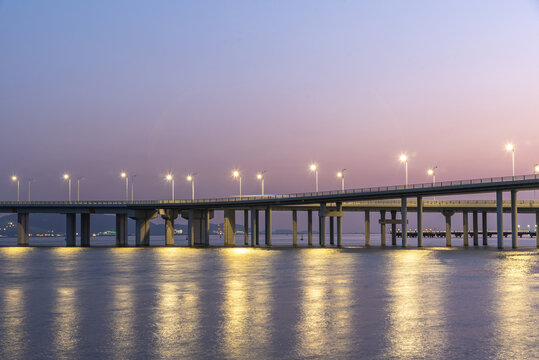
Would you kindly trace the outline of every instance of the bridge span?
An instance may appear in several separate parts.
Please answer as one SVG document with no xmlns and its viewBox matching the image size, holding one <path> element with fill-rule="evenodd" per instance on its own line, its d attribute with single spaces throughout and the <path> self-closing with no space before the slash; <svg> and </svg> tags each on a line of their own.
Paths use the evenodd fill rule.
<svg viewBox="0 0 539 360">
<path fill-rule="evenodd" d="M 127 246 L 127 222 L 129 218 L 136 220 L 136 246 L 149 246 L 150 232 L 150 220 L 160 215 L 165 221 L 165 245 L 174 245 L 174 221 L 179 216 L 188 220 L 188 232 L 189 246 L 209 246 L 209 225 L 215 211 L 224 211 L 224 246 L 236 246 L 236 211 L 244 211 L 244 246 L 259 246 L 259 222 L 260 212 L 264 213 L 265 221 L 264 246 L 271 247 L 271 227 L 272 211 L 289 211 L 292 215 L 292 245 L 297 247 L 297 211 L 306 211 L 308 215 L 308 245 L 313 246 L 313 212 L 318 215 L 318 246 L 326 247 L 326 218 L 329 218 L 329 245 L 342 246 L 342 220 L 346 212 L 362 210 L 365 214 L 365 245 L 370 247 L 370 212 L 380 212 L 381 246 L 386 246 L 387 225 L 391 226 L 392 245 L 396 246 L 396 225 L 407 228 L 409 211 L 415 212 L 417 217 L 417 246 L 423 247 L 423 212 L 439 212 L 444 215 L 446 226 L 446 246 L 451 246 L 451 217 L 458 212 L 463 213 L 463 232 L 464 246 L 469 246 L 469 233 L 473 233 L 473 245 L 478 247 L 479 237 L 478 215 L 482 216 L 482 229 L 483 245 L 487 245 L 487 213 L 496 212 L 497 247 L 503 250 L 503 212 L 511 213 L 511 235 L 513 248 L 518 248 L 518 234 L 517 219 L 518 213 L 536 213 L 536 224 L 539 224 L 539 201 L 518 201 L 517 196 L 518 191 L 539 189 L 539 174 L 510 177 L 501 177 L 440 182 L 436 184 L 429 183 L 319 192 L 249 196 L 193 200 L 119 201 L 36 201 L 0 202 L 0 213 L 18 213 L 18 246 L 28 246 L 29 214 L 34 213 L 57 213 L 66 215 L 66 246 L 76 246 L 76 216 L 80 215 L 80 246 L 90 246 L 90 214 L 116 214 L 116 246 Z M 481 193 L 496 193 L 496 201 L 466 200 L 439 201 L 423 199 L 430 196 L 467 195 Z M 401 247 L 408 247 L 407 231 L 402 231 Z M 511 193 L 511 201 L 503 201 L 503 192 Z M 469 231 L 468 219 L 471 212 L 472 216 L 473 231 Z M 333 224 L 336 217 L 336 230 Z M 539 249 L 539 238 L 536 243 Z"/>
</svg>

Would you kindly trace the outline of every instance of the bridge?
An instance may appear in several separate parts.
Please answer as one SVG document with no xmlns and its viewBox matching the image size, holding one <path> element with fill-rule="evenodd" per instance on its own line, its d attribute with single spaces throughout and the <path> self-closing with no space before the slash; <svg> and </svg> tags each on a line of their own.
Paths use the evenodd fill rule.
<svg viewBox="0 0 539 360">
<path fill-rule="evenodd" d="M 258 196 L 239 196 L 223 198 L 191 200 L 119 201 L 34 201 L 0 202 L 0 213 L 17 213 L 18 245 L 24 246 L 28 245 L 29 214 L 34 213 L 57 213 L 66 215 L 66 246 L 76 246 L 76 216 L 80 215 L 80 246 L 90 246 L 90 214 L 116 214 L 116 246 L 127 246 L 127 218 L 136 220 L 136 246 L 149 246 L 150 232 L 150 221 L 160 215 L 165 221 L 165 245 L 174 245 L 174 221 L 179 216 L 188 220 L 188 232 L 189 246 L 209 246 L 209 225 L 215 211 L 224 211 L 224 246 L 236 246 L 236 211 L 244 211 L 244 246 L 260 246 L 259 231 L 260 212 L 264 212 L 265 222 L 264 245 L 270 248 L 272 244 L 271 220 L 273 211 L 289 211 L 292 215 L 292 245 L 297 247 L 297 211 L 306 211 L 308 215 L 308 245 L 313 246 L 313 211 L 318 213 L 318 245 L 326 247 L 326 218 L 329 218 L 330 245 L 342 246 L 342 219 L 347 211 L 365 211 L 365 245 L 370 247 L 370 212 L 380 211 L 381 246 L 386 246 L 386 226 L 391 225 L 392 245 L 396 245 L 396 227 L 398 223 L 406 229 L 408 221 L 408 212 L 415 212 L 417 217 L 417 246 L 423 247 L 423 212 L 441 212 L 445 218 L 446 228 L 446 246 L 451 246 L 451 217 L 458 212 L 463 213 L 463 231 L 464 247 L 469 245 L 468 213 L 472 214 L 473 232 L 473 245 L 478 246 L 478 214 L 482 215 L 482 233 L 484 246 L 488 235 L 487 224 L 487 212 L 497 213 L 496 222 L 497 247 L 503 250 L 503 212 L 511 213 L 511 228 L 512 248 L 518 248 L 518 232 L 517 219 L 518 213 L 536 213 L 536 224 L 539 224 L 539 201 L 518 201 L 517 196 L 518 191 L 535 190 L 539 188 L 539 174 L 475 179 L 404 185 L 388 186 L 347 190 Z M 447 201 L 423 200 L 426 197 L 479 194 L 482 193 L 496 193 L 496 201 Z M 403 231 L 400 238 L 402 247 L 408 247 L 407 231 Z M 503 201 L 503 192 L 511 193 L 511 201 Z M 539 238 L 536 242 L 539 248 Z"/>
</svg>

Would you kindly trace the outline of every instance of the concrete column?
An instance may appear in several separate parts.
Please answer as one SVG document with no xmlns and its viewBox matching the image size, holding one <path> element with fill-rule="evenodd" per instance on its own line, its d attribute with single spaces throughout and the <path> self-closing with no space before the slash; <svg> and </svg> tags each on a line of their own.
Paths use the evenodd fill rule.
<svg viewBox="0 0 539 360">
<path fill-rule="evenodd" d="M 340 216 L 338 217 L 337 218 L 337 247 L 342 247 L 342 217 Z"/>
<path fill-rule="evenodd" d="M 256 228 L 257 230 L 255 235 L 256 239 L 256 246 L 259 246 L 260 242 L 260 227 L 259 214 L 259 210 L 255 210 L 256 226 Z"/>
<path fill-rule="evenodd" d="M 401 223 L 402 231 L 402 247 L 407 247 L 407 199 L 408 198 L 404 197 L 401 200 L 401 213 L 402 225 Z"/>
<path fill-rule="evenodd" d="M 329 217 L 330 233 L 330 245 L 334 245 L 334 217 L 332 216 Z"/>
<path fill-rule="evenodd" d="M 28 246 L 29 244 L 29 240 L 28 236 L 29 230 L 29 214 L 27 213 L 18 213 L 17 216 L 17 244 L 20 246 Z"/>
<path fill-rule="evenodd" d="M 325 247 L 326 246 L 325 233 L 326 232 L 325 225 L 325 216 L 320 216 L 319 214 L 319 244 L 321 247 Z"/>
<path fill-rule="evenodd" d="M 518 246 L 518 227 L 517 210 L 518 212 L 517 205 L 517 191 L 515 190 L 511 190 L 511 215 L 512 223 L 511 221 L 512 227 L 512 248 L 517 250 Z"/>
<path fill-rule="evenodd" d="M 175 245 L 174 236 L 174 222 L 178 215 L 178 211 L 176 210 L 166 209 L 168 210 L 164 210 L 164 214 L 162 214 L 162 218 L 165 220 L 165 245 L 168 246 L 173 246 Z"/>
<path fill-rule="evenodd" d="M 391 210 L 391 217 L 392 223 L 391 227 L 392 235 L 392 246 L 396 246 L 397 245 L 396 236 L 396 222 L 395 224 L 396 219 L 396 215 L 397 211 L 395 210 Z"/>
<path fill-rule="evenodd" d="M 474 246 L 478 246 L 479 233 L 478 218 L 478 213 L 477 211 L 473 211 L 473 244 Z"/>
<path fill-rule="evenodd" d="M 188 221 L 188 237 L 189 243 L 187 244 L 191 247 L 195 246 L 200 247 L 200 246 L 205 247 L 209 246 L 210 228 L 210 219 L 213 218 L 213 210 L 203 209 L 204 210 L 194 209 L 189 209 L 191 210 L 181 212 L 182 218 L 189 220 Z"/>
<path fill-rule="evenodd" d="M 487 212 L 485 211 L 483 212 L 482 213 L 482 228 L 483 246 L 487 246 L 488 244 L 488 231 L 487 216 Z"/>
<path fill-rule="evenodd" d="M 193 248 L 195 244 L 194 240 L 195 230 L 194 231 L 195 225 L 195 221 L 194 216 L 195 216 L 193 208 L 188 211 L 188 246 Z"/>
<path fill-rule="evenodd" d="M 266 246 L 271 247 L 272 245 L 272 237 L 271 239 L 272 231 L 272 220 L 271 207 L 268 206 L 265 211 L 265 242 Z"/>
<path fill-rule="evenodd" d="M 248 246 L 249 234 L 249 224 L 248 226 L 249 220 L 249 214 L 248 210 L 244 210 L 244 245 L 247 246 Z"/>
<path fill-rule="evenodd" d="M 235 209 L 224 209 L 224 246 L 230 247 L 234 247 L 236 245 L 235 232 Z"/>
<path fill-rule="evenodd" d="M 116 214 L 116 246 L 121 247 L 123 247 L 128 245 L 128 219 L 127 214 Z"/>
<path fill-rule="evenodd" d="M 445 230 L 446 243 L 446 247 L 451 247 L 451 239 L 452 233 L 451 235 L 452 230 L 451 225 L 451 218 L 454 213 L 453 211 L 443 211 L 443 215 L 445 216 L 446 232 Z"/>
<path fill-rule="evenodd" d="M 535 232 L 536 238 L 536 247 L 539 248 L 539 211 L 537 211 L 536 214 L 536 234 Z"/>
<path fill-rule="evenodd" d="M 468 247 L 469 245 L 469 237 L 468 218 L 468 213 L 469 212 L 465 211 L 463 213 L 463 245 L 464 247 Z"/>
<path fill-rule="evenodd" d="M 140 210 L 134 212 L 136 213 L 132 216 L 136 221 L 136 246 L 150 246 L 150 220 L 157 217 L 157 211 L 153 210 Z"/>
<path fill-rule="evenodd" d="M 76 214 L 72 213 L 68 213 L 67 215 L 66 213 L 66 246 L 71 247 L 76 246 Z"/>
<path fill-rule="evenodd" d="M 422 196 L 418 196 L 417 199 L 417 246 L 422 248 L 423 244 L 423 201 Z"/>
<path fill-rule="evenodd" d="M 213 218 L 213 211 L 211 210 L 204 210 L 203 213 L 204 220 L 202 225 L 205 231 L 204 232 L 204 246 L 209 247 L 210 243 L 210 219 Z"/>
<path fill-rule="evenodd" d="M 380 212 L 381 226 L 381 246 L 384 247 L 386 246 L 386 227 L 385 220 L 386 212 L 385 210 L 381 210 Z"/>
<path fill-rule="evenodd" d="M 256 241 L 257 237 L 256 234 L 258 233 L 257 220 L 257 213 L 256 209 L 252 208 L 251 209 L 251 246 L 254 247 L 255 247 L 257 242 Z"/>
<path fill-rule="evenodd" d="M 365 226 L 365 246 L 368 247 L 370 246 L 370 211 L 368 210 L 366 210 L 364 214 Z"/>
<path fill-rule="evenodd" d="M 90 214 L 88 213 L 81 213 L 80 216 L 80 225 L 81 247 L 89 247 L 90 245 Z"/>
<path fill-rule="evenodd" d="M 308 210 L 308 246 L 310 247 L 312 246 L 313 234 L 312 227 L 313 229 L 312 218 L 312 210 Z"/>
<path fill-rule="evenodd" d="M 292 231 L 293 243 L 293 247 L 297 247 L 297 210 L 293 210 L 292 213 Z"/>
<path fill-rule="evenodd" d="M 497 245 L 498 249 L 503 249 L 503 194 L 501 190 L 496 191 L 497 214 Z"/>
</svg>

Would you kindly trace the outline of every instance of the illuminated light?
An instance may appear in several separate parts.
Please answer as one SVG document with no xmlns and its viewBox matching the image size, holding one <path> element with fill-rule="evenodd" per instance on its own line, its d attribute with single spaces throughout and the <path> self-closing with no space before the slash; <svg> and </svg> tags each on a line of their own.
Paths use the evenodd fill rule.
<svg viewBox="0 0 539 360">
<path fill-rule="evenodd" d="M 239 171 L 235 170 L 233 171 L 233 175 L 235 178 L 239 177 L 240 174 Z"/>
<path fill-rule="evenodd" d="M 122 178 L 126 178 L 127 177 L 127 173 L 126 172 L 122 172 L 121 175 Z"/>
<path fill-rule="evenodd" d="M 536 164 L 534 169 L 535 173 L 539 173 L 539 164 Z"/>
<path fill-rule="evenodd" d="M 69 174 L 65 173 L 63 176 L 64 179 L 67 180 L 69 179 Z"/>
<path fill-rule="evenodd" d="M 401 154 L 399 158 L 401 162 L 406 162 L 407 160 L 407 155 L 403 154 Z"/>
<path fill-rule="evenodd" d="M 514 151 L 515 148 L 513 144 L 511 143 L 507 143 L 505 147 L 507 151 Z"/>
<path fill-rule="evenodd" d="M 173 178 L 172 174 L 167 174 L 166 176 L 166 180 L 168 181 L 172 181 L 173 179 Z"/>
<path fill-rule="evenodd" d="M 13 176 L 11 177 L 12 181 L 17 181 L 18 179 L 18 177 L 17 176 Z"/>
<path fill-rule="evenodd" d="M 342 172 L 338 172 L 337 175 L 338 178 L 342 178 L 343 177 L 343 173 Z"/>
<path fill-rule="evenodd" d="M 187 181 L 192 181 L 193 179 L 194 178 L 190 175 L 187 176 Z"/>
<path fill-rule="evenodd" d="M 317 165 L 315 164 L 311 164 L 310 166 L 310 170 L 312 171 L 316 171 L 317 169 Z"/>
<path fill-rule="evenodd" d="M 434 174 L 434 170 L 433 169 L 429 169 L 427 172 L 428 175 L 432 176 Z"/>
<path fill-rule="evenodd" d="M 261 175 L 263 174 L 259 173 L 257 175 L 257 179 L 260 180 L 261 180 L 263 176 Z"/>
</svg>

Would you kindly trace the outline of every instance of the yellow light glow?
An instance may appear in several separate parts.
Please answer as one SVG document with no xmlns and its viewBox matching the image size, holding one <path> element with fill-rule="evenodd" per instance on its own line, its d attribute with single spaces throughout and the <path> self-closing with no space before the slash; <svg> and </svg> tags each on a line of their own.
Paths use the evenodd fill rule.
<svg viewBox="0 0 539 360">
<path fill-rule="evenodd" d="M 539 173 L 539 164 L 536 164 L 535 167 L 535 172 L 538 173 Z"/>
<path fill-rule="evenodd" d="M 337 175 L 338 178 L 342 178 L 343 177 L 343 173 L 342 172 L 338 172 Z"/>
<path fill-rule="evenodd" d="M 187 176 L 187 181 L 192 181 L 193 179 L 194 178 L 190 175 Z"/>
<path fill-rule="evenodd" d="M 170 181 L 174 178 L 173 177 L 171 174 L 167 174 L 166 176 L 166 180 L 169 181 Z"/>
<path fill-rule="evenodd" d="M 233 175 L 235 178 L 239 177 L 240 174 L 239 171 L 235 170 L 233 171 Z"/>
<path fill-rule="evenodd" d="M 406 162 L 407 160 L 407 155 L 403 154 L 401 154 L 399 158 L 401 162 Z"/>
<path fill-rule="evenodd" d="M 67 180 L 69 179 L 69 173 L 68 175 L 67 173 L 63 175 L 63 177 L 66 181 Z"/>
<path fill-rule="evenodd" d="M 317 165 L 315 164 L 311 164 L 310 166 L 310 170 L 312 171 L 316 171 L 317 169 Z"/>
<path fill-rule="evenodd" d="M 515 148 L 513 144 L 511 143 L 507 143 L 505 147 L 507 151 L 514 151 L 514 147 Z"/>
<path fill-rule="evenodd" d="M 122 172 L 121 175 L 122 178 L 126 178 L 127 175 L 126 172 Z"/>
<path fill-rule="evenodd" d="M 260 173 L 257 174 L 257 179 L 260 180 L 262 179 L 262 174 Z"/>
<path fill-rule="evenodd" d="M 434 170 L 433 169 L 429 169 L 427 172 L 428 175 L 432 176 L 434 174 Z"/>
<path fill-rule="evenodd" d="M 12 181 L 17 181 L 18 180 L 17 176 L 12 176 L 11 180 L 12 178 Z"/>
</svg>

